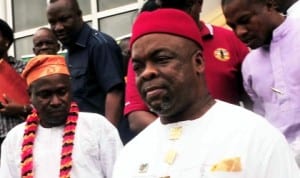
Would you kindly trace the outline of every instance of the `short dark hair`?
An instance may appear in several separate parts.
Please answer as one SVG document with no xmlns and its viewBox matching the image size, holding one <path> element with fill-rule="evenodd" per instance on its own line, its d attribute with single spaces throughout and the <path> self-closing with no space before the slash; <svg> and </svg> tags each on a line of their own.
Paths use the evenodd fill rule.
<svg viewBox="0 0 300 178">
<path fill-rule="evenodd" d="M 9 41 L 9 46 L 13 43 L 14 39 L 14 33 L 12 29 L 4 20 L 0 19 L 0 30 L 2 34 L 3 37 Z"/>
<path fill-rule="evenodd" d="M 173 8 L 177 9 L 182 10 L 190 9 L 193 5 L 199 1 L 200 0 L 160 0 L 161 7 L 164 8 Z"/>
<path fill-rule="evenodd" d="M 155 0 L 147 0 L 143 5 L 141 8 L 140 12 L 149 11 L 153 11 L 159 8 L 160 7 L 156 2 Z"/>
<path fill-rule="evenodd" d="M 67 0 L 69 1 L 71 5 L 71 9 L 75 11 L 74 12 L 80 16 L 82 15 L 82 12 L 80 8 L 79 4 L 77 0 Z M 50 3 L 54 3 L 60 0 L 50 0 L 49 3 L 52 4 Z"/>
<path fill-rule="evenodd" d="M 249 3 L 267 3 L 268 0 L 243 0 Z M 225 6 L 224 5 L 231 2 L 233 0 L 221 0 L 221 6 Z"/>
</svg>

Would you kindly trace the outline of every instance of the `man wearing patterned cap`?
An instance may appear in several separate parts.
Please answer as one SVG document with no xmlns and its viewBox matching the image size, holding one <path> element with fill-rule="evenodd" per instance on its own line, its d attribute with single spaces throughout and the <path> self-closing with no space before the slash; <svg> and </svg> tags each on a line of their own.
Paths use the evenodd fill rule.
<svg viewBox="0 0 300 178">
<path fill-rule="evenodd" d="M 114 166 L 113 178 L 151 177 L 160 178 L 190 178 L 211 177 L 222 178 L 226 177 L 243 178 L 299 178 L 300 173 L 284 136 L 264 119 L 257 115 L 240 107 L 217 100 L 212 99 L 207 89 L 204 74 L 205 65 L 203 61 L 202 50 L 202 41 L 194 36 L 200 36 L 200 31 L 191 17 L 184 12 L 173 9 L 160 9 L 152 12 L 143 12 L 137 18 L 132 28 L 131 47 L 133 67 L 136 75 L 136 83 L 141 96 L 151 109 L 158 114 L 159 118 L 147 127 L 124 147 Z"/>
<path fill-rule="evenodd" d="M 116 157 L 122 145 L 116 129 L 108 120 L 98 114 L 79 112 L 77 104 L 71 101 L 72 97 L 70 91 L 71 85 L 69 72 L 63 57 L 56 55 L 40 55 L 30 60 L 23 71 L 22 76 L 26 79 L 29 89 L 30 100 L 34 107 L 32 114 L 27 117 L 26 122 L 17 126 L 10 131 L 3 143 L 2 150 L 0 177 L 11 178 L 40 178 L 44 177 L 55 178 L 78 178 L 89 177 L 98 178 L 111 177 L 112 169 Z"/>
</svg>

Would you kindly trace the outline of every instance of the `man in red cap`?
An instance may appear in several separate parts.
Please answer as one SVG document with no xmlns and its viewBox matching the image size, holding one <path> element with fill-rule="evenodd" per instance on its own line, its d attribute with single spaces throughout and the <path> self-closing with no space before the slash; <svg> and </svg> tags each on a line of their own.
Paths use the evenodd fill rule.
<svg viewBox="0 0 300 178">
<path fill-rule="evenodd" d="M 118 158 L 113 171 L 113 178 L 151 177 L 160 178 L 181 178 L 185 177 L 192 178 L 208 177 L 261 178 L 298 178 L 300 173 L 287 143 L 282 134 L 261 117 L 241 107 L 226 103 L 212 98 L 208 91 L 204 75 L 205 67 L 201 38 L 195 38 L 201 34 L 194 20 L 185 12 L 173 9 L 161 9 L 151 12 L 144 12 L 139 15 L 133 25 L 131 43 L 133 68 L 136 75 L 136 82 L 140 95 L 154 113 L 158 114 L 159 118 L 147 127 L 130 142 L 125 147 Z"/>
<path fill-rule="evenodd" d="M 234 104 L 239 105 L 241 101 L 250 109 L 251 103 L 243 88 L 241 70 L 241 65 L 244 58 L 249 51 L 247 47 L 235 36 L 233 32 L 227 29 L 204 23 L 204 22 L 198 19 L 202 9 L 203 0 L 156 0 L 160 8 L 173 8 L 181 10 L 188 13 L 197 23 L 199 29 L 201 34 L 194 38 L 201 38 L 203 41 L 204 50 L 203 55 L 205 58 L 206 67 L 205 72 L 205 76 L 207 83 L 208 90 L 213 98 L 228 102 Z M 128 69 L 126 89 L 124 114 L 127 116 L 130 123 L 130 127 L 133 131 L 138 132 L 145 128 L 150 123 L 155 120 L 157 116 L 152 112 L 149 109 L 142 101 L 137 91 L 134 78 L 134 73 L 132 68 L 132 64 L 130 61 Z M 146 2 L 153 4 L 154 0 L 149 0 Z"/>
<path fill-rule="evenodd" d="M 117 130 L 107 119 L 97 114 L 92 113 L 80 112 L 76 103 L 72 102 L 71 89 L 70 74 L 66 65 L 64 57 L 57 55 L 39 55 L 28 62 L 22 74 L 26 81 L 29 87 L 30 100 L 34 107 L 32 113 L 27 117 L 26 122 L 17 126 L 10 131 L 3 143 L 2 151 L 0 174 L 0 178 L 16 178 L 20 177 L 33 178 L 40 178 L 45 177 L 58 178 L 104 178 L 111 177 L 113 164 L 118 153 L 122 146 Z"/>
</svg>

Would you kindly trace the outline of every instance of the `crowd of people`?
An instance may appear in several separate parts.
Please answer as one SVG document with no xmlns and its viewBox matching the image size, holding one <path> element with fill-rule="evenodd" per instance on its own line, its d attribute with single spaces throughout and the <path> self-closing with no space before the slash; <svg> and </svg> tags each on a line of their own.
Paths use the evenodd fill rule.
<svg viewBox="0 0 300 178">
<path fill-rule="evenodd" d="M 33 36 L 33 52 L 35 56 L 26 63 L 8 55 L 8 50 L 14 41 L 13 30 L 6 22 L 0 19 L 0 68 L 2 60 L 25 84 L 24 94 L 29 100 L 23 104 L 5 93 L 1 93 L 0 118 L 0 140 L 1 147 L 0 178 L 81 178 L 85 177 L 104 178 L 121 178 L 144 177 L 171 178 L 229 177 L 246 178 L 300 178 L 300 87 L 298 51 L 300 41 L 298 19 L 300 15 L 300 0 L 222 0 L 221 5 L 227 24 L 232 30 L 206 23 L 200 19 L 203 4 L 203 0 L 147 0 L 140 9 L 132 27 L 131 35 L 118 43 L 109 35 L 94 29 L 83 21 L 82 13 L 77 0 L 49 0 L 45 15 L 50 26 L 38 29 Z M 62 48 L 67 50 L 65 55 L 58 54 Z M 5 74 L 10 80 L 12 75 Z"/>
</svg>

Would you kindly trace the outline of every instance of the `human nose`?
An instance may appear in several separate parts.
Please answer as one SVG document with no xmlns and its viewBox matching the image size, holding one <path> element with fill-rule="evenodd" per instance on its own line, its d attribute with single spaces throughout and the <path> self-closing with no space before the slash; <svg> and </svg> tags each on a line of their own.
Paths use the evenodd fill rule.
<svg viewBox="0 0 300 178">
<path fill-rule="evenodd" d="M 52 29 L 55 31 L 59 31 L 64 29 L 64 25 L 62 23 L 58 22 L 52 25 Z"/>
<path fill-rule="evenodd" d="M 156 77 L 158 73 L 158 71 L 156 67 L 153 63 L 149 62 L 147 62 L 145 66 L 145 68 L 143 72 L 142 72 L 140 77 L 144 79 L 145 80 L 150 80 Z"/>
<path fill-rule="evenodd" d="M 46 43 L 42 43 L 41 49 L 47 49 L 49 45 Z"/>
<path fill-rule="evenodd" d="M 245 26 L 239 25 L 237 25 L 235 29 L 235 31 L 236 35 L 240 38 L 242 38 L 246 35 L 248 31 Z"/>
<path fill-rule="evenodd" d="M 53 95 L 52 96 L 50 102 L 51 105 L 59 105 L 61 102 L 61 100 L 59 96 L 55 94 Z"/>
</svg>

